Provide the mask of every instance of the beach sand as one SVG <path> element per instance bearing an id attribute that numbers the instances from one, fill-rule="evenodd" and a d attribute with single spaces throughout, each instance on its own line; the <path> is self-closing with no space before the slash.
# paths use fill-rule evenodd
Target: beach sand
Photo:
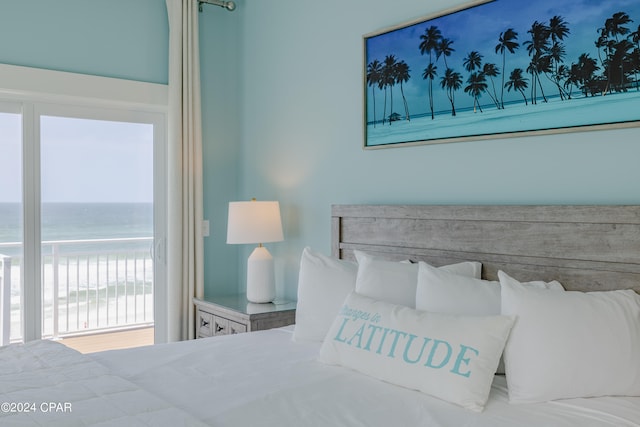
<path id="1" fill-rule="evenodd" d="M 640 92 L 635 89 L 625 93 L 614 93 L 604 96 L 574 98 L 563 101 L 558 98 L 550 99 L 548 103 L 539 101 L 538 104 L 525 106 L 524 101 L 520 104 L 512 104 L 501 110 L 488 106 L 483 108 L 484 112 L 460 111 L 455 117 L 448 114 L 437 115 L 433 121 L 430 116 L 395 121 L 391 125 L 378 123 L 367 125 L 368 146 L 391 144 L 402 142 L 413 142 L 472 136 L 482 137 L 482 136 L 525 131 L 556 129 L 591 125 L 630 122 L 640 120 Z"/>

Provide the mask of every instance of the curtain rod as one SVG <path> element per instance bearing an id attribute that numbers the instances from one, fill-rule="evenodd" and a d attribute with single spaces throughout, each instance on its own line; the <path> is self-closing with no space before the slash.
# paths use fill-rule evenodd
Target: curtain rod
<path id="1" fill-rule="evenodd" d="M 236 6 L 234 2 L 233 1 L 217 0 L 198 0 L 199 6 L 199 11 L 202 12 L 202 5 L 203 3 L 210 4 L 225 8 L 229 11 L 231 11 L 235 10 Z"/>

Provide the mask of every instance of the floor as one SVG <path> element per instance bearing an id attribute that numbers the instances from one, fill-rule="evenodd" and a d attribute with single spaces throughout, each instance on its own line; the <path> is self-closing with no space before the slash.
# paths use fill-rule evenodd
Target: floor
<path id="1" fill-rule="evenodd" d="M 82 353 L 90 353 L 107 350 L 129 348 L 154 344 L 154 327 L 145 327 L 143 328 L 133 329 L 124 331 L 101 333 L 89 335 L 65 338 L 60 340 L 61 343 Z"/>

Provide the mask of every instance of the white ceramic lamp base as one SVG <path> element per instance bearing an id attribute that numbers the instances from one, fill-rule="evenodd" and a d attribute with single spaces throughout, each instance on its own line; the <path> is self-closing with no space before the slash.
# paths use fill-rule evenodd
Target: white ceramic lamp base
<path id="1" fill-rule="evenodd" d="M 275 275 L 273 258 L 265 247 L 259 246 L 254 249 L 247 262 L 247 300 L 254 303 L 267 303 L 272 302 L 275 298 L 276 291 L 275 286 Z"/>

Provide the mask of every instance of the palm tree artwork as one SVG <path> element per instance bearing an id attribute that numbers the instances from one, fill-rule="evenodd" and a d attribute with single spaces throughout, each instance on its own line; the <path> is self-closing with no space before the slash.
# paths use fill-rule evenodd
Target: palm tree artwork
<path id="1" fill-rule="evenodd" d="M 394 55 L 387 55 L 382 63 L 376 59 L 370 62 L 367 66 L 367 70 L 366 75 L 367 85 L 371 87 L 373 108 L 373 125 L 375 128 L 377 120 L 376 117 L 375 88 L 377 85 L 380 90 L 384 90 L 385 96 L 382 124 L 390 123 L 397 120 L 398 114 L 393 112 L 393 86 L 399 83 L 406 120 L 410 120 L 409 107 L 404 92 L 403 84 L 410 80 L 410 70 L 408 64 L 404 61 L 397 61 Z M 390 101 L 390 113 L 388 117 L 386 116 L 387 94 L 388 90 Z"/>
<path id="2" fill-rule="evenodd" d="M 541 93 L 544 102 L 548 102 L 544 92 L 543 87 L 540 81 L 540 74 L 549 71 L 551 66 L 550 57 L 544 54 L 549 48 L 549 44 L 548 37 L 550 33 L 548 26 L 541 22 L 535 21 L 527 32 L 530 34 L 531 39 L 524 42 L 527 52 L 531 58 L 527 71 L 531 74 L 532 78 L 531 98 L 534 105 L 538 99 L 537 90 L 539 85 Z"/>
<path id="3" fill-rule="evenodd" d="M 503 85 L 509 91 L 513 90 L 520 92 L 525 102 L 525 105 L 528 105 L 527 99 L 524 90 L 527 89 L 528 85 L 527 79 L 522 76 L 523 70 L 519 68 L 514 68 L 509 76 L 509 80 Z"/>
<path id="4" fill-rule="evenodd" d="M 601 36 L 605 38 L 608 49 L 608 60 L 606 65 L 609 69 L 609 83 L 613 85 L 619 89 L 624 87 L 626 82 L 624 70 L 627 56 L 631 47 L 631 42 L 626 38 L 620 38 L 629 34 L 630 30 L 625 25 L 630 24 L 632 21 L 628 14 L 624 12 L 616 12 L 609 18 L 605 22 L 604 26 L 601 30 Z"/>
<path id="5" fill-rule="evenodd" d="M 405 96 L 403 87 L 403 83 L 408 82 L 410 78 L 410 71 L 409 67 L 405 61 L 399 61 L 396 65 L 394 76 L 396 81 L 400 86 L 401 93 L 403 100 L 403 104 L 405 112 L 405 119 L 410 122 L 410 117 L 408 104 Z"/>
<path id="6" fill-rule="evenodd" d="M 436 61 L 442 56 L 444 62 L 445 68 L 449 68 L 447 62 L 446 58 L 450 56 L 456 50 L 452 47 L 453 41 L 444 37 L 439 40 L 436 49 Z"/>
<path id="7" fill-rule="evenodd" d="M 482 72 L 473 72 L 469 77 L 467 81 L 468 85 L 464 88 L 464 92 L 468 93 L 472 96 L 474 100 L 473 111 L 476 112 L 476 107 L 481 112 L 483 111 L 480 104 L 479 99 L 481 95 L 487 88 L 486 80 Z"/>
<path id="8" fill-rule="evenodd" d="M 636 90 L 640 91 L 640 81 L 638 77 L 638 73 L 640 73 L 640 25 L 638 25 L 636 31 L 631 33 L 630 36 L 632 40 L 636 45 L 632 55 L 631 65 L 634 70 L 635 77 L 636 83 Z"/>
<path id="9" fill-rule="evenodd" d="M 375 60 L 367 65 L 367 73 L 366 77 L 368 85 L 372 88 L 373 112 L 373 122 L 374 128 L 376 123 L 376 115 L 375 86 L 378 85 L 382 77 L 382 66 L 378 60 Z"/>
<path id="10" fill-rule="evenodd" d="M 515 117 L 534 117 L 537 121 L 516 126 L 516 132 L 581 127 L 606 123 L 614 124 L 640 120 L 640 3 L 621 0 L 594 3 L 589 0 L 538 0 L 524 3 L 519 0 L 491 0 L 419 22 L 412 23 L 365 37 L 365 65 L 366 145 L 387 144 L 464 137 L 471 135 L 497 135 L 513 132 Z M 590 107 L 588 115 L 581 115 L 591 105 L 603 105 L 602 115 L 593 112 L 598 110 Z M 466 96 L 455 96 L 461 90 Z M 472 123 L 473 112 L 478 114 Z M 614 113 L 610 105 L 617 105 Z"/>
<path id="11" fill-rule="evenodd" d="M 440 30 L 436 26 L 431 26 L 426 28 L 424 33 L 420 37 L 419 47 L 421 55 L 428 54 L 429 56 L 429 62 L 423 74 L 423 78 L 429 81 L 429 87 L 428 92 L 429 100 L 429 104 L 432 120 L 434 119 L 433 88 L 433 81 L 437 72 L 437 66 L 433 65 L 432 53 L 436 51 L 442 35 Z"/>
<path id="12" fill-rule="evenodd" d="M 509 28 L 499 34 L 499 43 L 495 47 L 495 53 L 500 53 L 502 57 L 502 69 L 505 70 L 506 58 L 506 53 L 507 51 L 512 54 L 515 54 L 515 50 L 519 48 L 519 43 L 515 40 L 517 40 L 518 34 L 513 28 Z M 501 94 L 500 98 L 501 108 L 504 108 L 504 92 L 501 88 Z M 506 74 L 502 73 L 502 88 L 504 88 L 505 83 L 504 80 Z"/>
<path id="13" fill-rule="evenodd" d="M 472 51 L 467 54 L 468 55 L 464 58 L 463 63 L 465 70 L 472 73 L 475 69 L 479 69 L 481 67 L 483 55 L 476 51 Z"/>
<path id="14" fill-rule="evenodd" d="M 393 114 L 393 87 L 396 83 L 396 73 L 397 61 L 395 55 L 387 55 L 384 60 L 382 68 L 382 78 L 385 83 L 385 87 L 389 89 L 390 97 L 390 103 L 389 126 L 392 122 L 391 117 L 395 117 Z M 385 103 L 385 116 L 386 114 L 386 101 Z M 384 125 L 384 118 L 383 123 Z"/>
<path id="15" fill-rule="evenodd" d="M 560 68 L 566 55 L 566 50 L 562 42 L 564 38 L 568 36 L 570 32 L 569 28 L 565 20 L 562 16 L 556 15 L 549 20 L 549 35 L 552 44 L 548 51 L 548 55 L 554 67 L 553 72 L 554 70 L 553 80 L 558 89 L 560 98 L 564 99 L 566 95 L 561 86 L 561 81 L 562 75 L 560 72 Z"/>
<path id="16" fill-rule="evenodd" d="M 499 102 L 497 93 L 495 88 L 495 84 L 493 78 L 498 76 L 500 74 L 500 70 L 496 66 L 495 64 L 491 63 L 485 63 L 483 66 L 482 72 L 484 76 L 489 77 L 492 86 L 493 94 L 487 92 L 491 98 L 498 109 L 502 108 L 501 103 Z"/>
<path id="17" fill-rule="evenodd" d="M 435 118 L 433 104 L 433 81 L 437 75 L 437 66 L 430 62 L 424 70 L 423 75 L 423 79 L 427 80 L 429 81 L 428 92 L 429 105 L 431 114 L 431 119 L 434 120 Z"/>
<path id="18" fill-rule="evenodd" d="M 475 72 L 475 70 L 481 68 L 483 55 L 476 51 L 472 51 L 464 58 L 463 63 L 465 70 L 471 73 L 467 81 L 469 85 L 463 89 L 472 96 L 474 101 L 473 106 L 473 111 L 476 112 L 478 108 L 482 113 L 482 109 L 479 102 L 479 97 L 487 88 L 486 80 L 483 72 Z"/>
<path id="19" fill-rule="evenodd" d="M 459 90 L 462 85 L 462 78 L 460 73 L 456 72 L 450 68 L 447 68 L 444 75 L 441 80 L 441 87 L 446 90 L 448 98 L 451 104 L 451 115 L 456 117 L 455 104 L 455 91 Z"/>

